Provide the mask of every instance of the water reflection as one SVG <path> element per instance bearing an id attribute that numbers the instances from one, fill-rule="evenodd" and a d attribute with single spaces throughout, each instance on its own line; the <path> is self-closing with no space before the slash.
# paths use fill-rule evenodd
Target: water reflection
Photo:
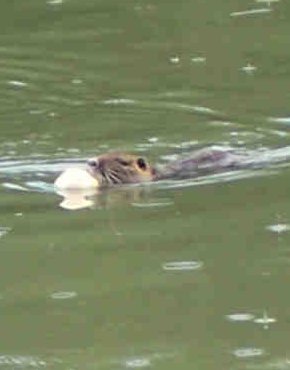
<path id="1" fill-rule="evenodd" d="M 90 189 L 77 189 L 79 190 L 71 189 L 57 189 L 56 192 L 64 199 L 59 203 L 60 207 L 69 210 L 78 210 L 86 208 L 92 208 L 97 202 L 96 203 L 96 198 L 98 191 L 98 189 L 88 188 Z M 94 198 L 92 197 L 95 196 Z"/>

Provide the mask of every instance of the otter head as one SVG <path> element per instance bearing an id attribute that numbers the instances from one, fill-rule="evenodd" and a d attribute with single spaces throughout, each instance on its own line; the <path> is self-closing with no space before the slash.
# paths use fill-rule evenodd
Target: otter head
<path id="1" fill-rule="evenodd" d="M 88 160 L 88 172 L 97 179 L 102 186 L 118 184 L 124 184 L 148 182 L 153 180 L 154 171 L 145 158 L 133 155 L 121 153 L 108 153 Z"/>

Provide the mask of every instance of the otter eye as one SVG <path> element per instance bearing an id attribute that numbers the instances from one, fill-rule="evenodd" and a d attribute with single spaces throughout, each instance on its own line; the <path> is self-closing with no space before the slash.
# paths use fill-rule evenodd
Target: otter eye
<path id="1" fill-rule="evenodd" d="M 138 158 L 136 162 L 137 162 L 138 167 L 143 170 L 146 170 L 147 166 L 146 161 L 142 158 L 140 158 L 142 157 Z"/>

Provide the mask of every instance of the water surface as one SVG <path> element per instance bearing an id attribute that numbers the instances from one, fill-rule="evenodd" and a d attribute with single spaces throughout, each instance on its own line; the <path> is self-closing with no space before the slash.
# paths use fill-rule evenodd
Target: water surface
<path id="1" fill-rule="evenodd" d="M 0 134 L 0 177 L 1 181 L 0 238 L 0 369 L 128 369 L 132 368 L 177 369 L 289 369 L 289 311 L 288 307 L 289 255 L 289 104 L 289 6 L 286 1 L 249 2 L 197 1 L 162 2 L 158 1 L 29 0 L 14 2 L 3 1 L 0 7 Z M 62 197 L 55 193 L 52 183 L 59 173 L 69 166 L 82 166 L 88 157 L 113 149 L 137 152 L 155 162 L 165 162 L 199 147 L 213 144 L 245 152 L 268 153 L 269 162 L 259 168 L 231 171 L 179 181 L 168 181 L 146 187 L 128 187 L 95 194 L 90 207 L 73 211 L 61 208 Z"/>

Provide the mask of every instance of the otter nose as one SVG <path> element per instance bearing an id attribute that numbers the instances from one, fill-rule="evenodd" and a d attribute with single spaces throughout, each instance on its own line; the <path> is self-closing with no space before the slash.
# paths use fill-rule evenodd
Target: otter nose
<path id="1" fill-rule="evenodd" d="M 87 164 L 91 167 L 95 169 L 97 169 L 99 166 L 99 160 L 96 158 L 90 158 L 89 160 L 88 158 Z"/>

